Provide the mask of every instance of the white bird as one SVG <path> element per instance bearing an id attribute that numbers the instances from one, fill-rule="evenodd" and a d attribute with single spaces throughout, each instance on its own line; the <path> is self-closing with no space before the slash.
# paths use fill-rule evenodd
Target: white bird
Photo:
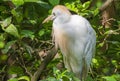
<path id="1" fill-rule="evenodd" d="M 42 22 L 44 23 L 50 20 L 53 20 L 53 39 L 55 43 L 56 48 L 59 47 L 63 55 L 64 64 L 67 69 L 71 71 L 82 81 L 84 81 L 86 77 L 89 70 L 92 58 L 94 53 L 95 53 L 96 39 L 96 34 L 94 30 L 91 26 L 87 19 L 84 18 L 84 17 L 77 15 L 72 15 L 68 9 L 64 6 L 60 5 L 58 5 L 54 7 L 52 11 L 52 12 L 53 13 Z"/>

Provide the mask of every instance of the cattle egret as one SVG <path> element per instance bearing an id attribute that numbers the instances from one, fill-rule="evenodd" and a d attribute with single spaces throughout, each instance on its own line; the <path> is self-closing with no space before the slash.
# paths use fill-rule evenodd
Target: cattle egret
<path id="1" fill-rule="evenodd" d="M 74 73 L 81 81 L 84 81 L 86 77 L 89 70 L 92 58 L 94 53 L 95 53 L 96 39 L 96 34 L 94 30 L 91 26 L 88 20 L 81 16 L 77 15 L 72 15 L 68 9 L 64 6 L 60 5 L 58 5 L 54 7 L 52 11 L 52 14 L 46 18 L 43 22 L 44 23 L 50 20 L 53 20 L 53 32 L 52 36 L 55 43 L 56 48 L 58 48 L 59 47 L 63 55 L 63 59 L 65 67 L 70 71 Z"/>

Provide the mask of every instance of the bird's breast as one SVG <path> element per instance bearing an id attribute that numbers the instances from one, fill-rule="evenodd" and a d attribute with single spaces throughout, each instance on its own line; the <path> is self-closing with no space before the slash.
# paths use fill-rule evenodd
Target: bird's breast
<path id="1" fill-rule="evenodd" d="M 69 54 L 67 52 L 70 52 L 68 51 L 69 49 L 70 43 L 72 39 L 70 37 L 68 33 L 62 28 L 57 26 L 58 27 L 54 26 L 53 29 L 53 35 L 56 47 L 59 47 L 64 54 L 67 54 L 65 53 Z"/>
<path id="2" fill-rule="evenodd" d="M 73 49 L 79 48 L 80 52 L 79 50 L 80 53 L 82 51 L 84 47 L 83 44 L 85 43 L 86 39 L 85 37 L 89 34 L 87 32 L 86 21 L 85 23 L 83 18 L 81 21 L 81 17 L 77 16 L 73 16 L 69 22 L 65 23 L 60 23 L 56 21 L 57 22 L 53 22 L 53 32 L 54 30 L 53 36 L 55 40 L 56 47 L 59 46 L 59 47 L 64 54 L 71 54 L 67 52 L 71 52 L 71 50 L 74 51 Z M 75 21 L 75 20 L 77 17 L 78 19 Z"/>

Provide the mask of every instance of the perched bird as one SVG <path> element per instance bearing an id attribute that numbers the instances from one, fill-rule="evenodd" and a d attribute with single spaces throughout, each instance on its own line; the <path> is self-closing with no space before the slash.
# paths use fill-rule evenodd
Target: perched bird
<path id="1" fill-rule="evenodd" d="M 63 55 L 63 59 L 65 67 L 69 70 L 73 72 L 81 81 L 84 81 L 86 77 L 89 70 L 92 58 L 94 53 L 95 53 L 96 39 L 96 34 L 94 30 L 91 26 L 87 19 L 84 18 L 84 17 L 77 15 L 72 15 L 68 9 L 64 6 L 62 5 L 58 5 L 54 7 L 52 11 L 52 14 L 46 18 L 43 22 L 44 23 L 50 20 L 53 20 L 53 32 L 52 36 L 55 43 L 56 48 L 58 48 L 59 47 Z"/>

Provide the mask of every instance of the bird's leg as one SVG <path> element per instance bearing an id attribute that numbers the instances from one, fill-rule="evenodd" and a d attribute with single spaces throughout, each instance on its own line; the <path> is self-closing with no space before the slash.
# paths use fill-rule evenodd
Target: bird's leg
<path id="1" fill-rule="evenodd" d="M 85 62 L 85 58 L 83 58 L 83 62 L 82 73 L 82 80 L 80 81 L 85 81 L 85 78 L 86 80 L 88 70 L 86 60 Z"/>
<path id="2" fill-rule="evenodd" d="M 76 77 L 80 79 L 80 81 L 84 81 L 82 79 L 82 74 L 80 73 L 76 73 L 76 75 L 75 73 Z"/>

